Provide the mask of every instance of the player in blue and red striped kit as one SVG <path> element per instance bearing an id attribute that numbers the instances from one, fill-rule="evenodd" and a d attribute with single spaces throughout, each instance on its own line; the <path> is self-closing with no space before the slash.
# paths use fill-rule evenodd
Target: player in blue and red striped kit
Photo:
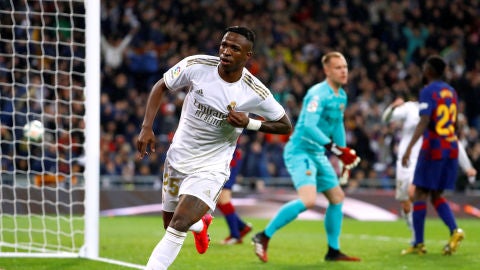
<path id="1" fill-rule="evenodd" d="M 224 185 L 218 200 L 217 205 L 218 208 L 222 213 L 225 217 L 230 233 L 228 237 L 221 241 L 221 244 L 228 245 L 241 244 L 244 236 L 249 233 L 252 229 L 252 224 L 244 222 L 237 214 L 234 206 L 231 201 L 232 197 L 232 188 L 236 181 L 236 178 L 240 170 L 243 159 L 241 150 L 237 148 L 234 153 L 230 165 L 230 176 L 228 181 Z"/>
<path id="2" fill-rule="evenodd" d="M 415 234 L 415 243 L 401 253 L 406 254 L 410 253 L 419 254 L 426 253 L 424 242 L 424 228 L 427 209 L 427 202 L 428 197 L 440 217 L 450 230 L 450 239 L 443 249 L 443 255 L 450 255 L 455 252 L 459 244 L 464 239 L 464 232 L 457 226 L 455 218 L 446 199 L 441 195 L 445 189 L 453 189 L 457 175 L 458 165 L 458 142 L 456 134 L 456 124 L 458 103 L 455 89 L 442 80 L 446 67 L 444 60 L 438 56 L 430 56 L 423 65 L 423 75 L 427 85 L 421 90 L 419 99 L 420 107 L 420 120 L 418 124 L 402 159 L 402 165 L 406 167 L 413 147 L 417 140 L 423 135 L 423 140 L 415 171 L 413 183 L 416 187 L 414 195 L 413 210 L 413 223 Z"/>

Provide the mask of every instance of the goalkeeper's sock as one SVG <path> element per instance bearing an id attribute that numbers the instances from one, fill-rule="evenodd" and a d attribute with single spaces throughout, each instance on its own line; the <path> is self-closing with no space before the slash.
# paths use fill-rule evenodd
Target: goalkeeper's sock
<path id="1" fill-rule="evenodd" d="M 343 203 L 337 204 L 329 204 L 326 211 L 325 215 L 324 224 L 327 235 L 327 241 L 329 246 L 336 250 L 340 250 L 339 236 L 340 236 L 343 219 L 343 215 L 342 211 Z"/>
<path id="2" fill-rule="evenodd" d="M 442 220 L 448 227 L 449 228 L 451 233 L 457 228 L 457 225 L 454 217 L 450 207 L 446 199 L 442 197 L 441 197 L 434 201 L 434 206 L 437 212 L 437 213 Z"/>
<path id="3" fill-rule="evenodd" d="M 179 253 L 186 237 L 187 233 L 178 231 L 170 227 L 168 227 L 164 236 L 154 249 L 151 254 L 145 269 L 148 270 L 160 270 L 167 269 L 173 262 Z"/>
<path id="4" fill-rule="evenodd" d="M 242 223 L 240 219 L 236 213 L 233 204 L 230 202 L 223 204 L 218 204 L 218 208 L 224 215 L 230 231 L 230 236 L 234 238 L 240 239 L 240 229 L 239 229 L 243 222 Z"/>
<path id="5" fill-rule="evenodd" d="M 282 206 L 273 219 L 269 223 L 264 231 L 267 237 L 271 238 L 275 232 L 281 228 L 295 219 L 299 214 L 307 209 L 306 207 L 300 199 L 296 199 L 298 200 L 291 201 Z"/>
<path id="6" fill-rule="evenodd" d="M 425 220 L 427 212 L 427 206 L 425 201 L 417 201 L 413 203 L 413 211 L 412 215 L 413 219 L 413 224 L 415 236 L 415 245 L 420 243 L 424 243 L 424 228 Z"/>

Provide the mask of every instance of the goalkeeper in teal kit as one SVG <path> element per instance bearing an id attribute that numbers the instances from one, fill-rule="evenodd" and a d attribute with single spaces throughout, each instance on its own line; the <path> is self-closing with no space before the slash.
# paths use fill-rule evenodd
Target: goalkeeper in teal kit
<path id="1" fill-rule="evenodd" d="M 343 217 L 342 208 L 344 197 L 344 192 L 340 186 L 338 177 L 326 154 L 328 151 L 337 156 L 343 164 L 342 176 L 348 177 L 349 170 L 359 164 L 360 160 L 352 149 L 345 147 L 346 143 L 343 116 L 347 101 L 347 96 L 342 86 L 347 83 L 348 75 L 348 67 L 344 56 L 338 52 L 332 52 L 323 56 L 322 62 L 326 77 L 324 81 L 313 86 L 309 89 L 303 101 L 303 107 L 293 133 L 285 147 L 284 158 L 287 168 L 292 178 L 294 186 L 300 198 L 284 204 L 264 230 L 258 233 L 252 238 L 255 248 L 255 253 L 261 261 L 268 262 L 267 249 L 269 241 L 275 232 L 297 218 L 299 214 L 315 206 L 317 193 L 323 193 L 330 202 L 325 214 L 324 223 L 327 236 L 328 250 L 325 256 L 326 261 L 360 261 L 359 258 L 349 256 L 341 252 L 339 240 Z"/>

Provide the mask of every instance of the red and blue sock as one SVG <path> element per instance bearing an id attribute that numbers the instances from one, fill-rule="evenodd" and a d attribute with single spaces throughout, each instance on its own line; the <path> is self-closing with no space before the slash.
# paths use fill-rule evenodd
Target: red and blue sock
<path id="1" fill-rule="evenodd" d="M 227 202 L 229 203 L 218 205 L 219 209 L 225 217 L 228 226 L 230 231 L 230 236 L 234 238 L 240 239 L 240 228 L 244 228 L 245 224 L 236 213 L 233 205 L 231 202 Z"/>
<path id="2" fill-rule="evenodd" d="M 450 233 L 454 233 L 453 232 L 457 227 L 457 225 L 453 214 L 447 200 L 443 197 L 441 197 L 434 201 L 434 208 L 436 209 L 437 213 L 442 220 L 448 227 L 450 229 Z"/>
<path id="3" fill-rule="evenodd" d="M 413 219 L 413 224 L 415 235 L 415 244 L 423 243 L 424 241 L 424 230 L 425 220 L 427 212 L 427 205 L 425 201 L 417 201 L 413 203 L 413 211 L 412 215 Z"/>

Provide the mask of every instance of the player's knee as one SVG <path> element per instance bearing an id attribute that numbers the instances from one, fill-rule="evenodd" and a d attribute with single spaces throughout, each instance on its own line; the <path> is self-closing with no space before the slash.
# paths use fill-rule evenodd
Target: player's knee
<path id="1" fill-rule="evenodd" d="M 317 200 L 313 199 L 314 200 L 310 199 L 305 201 L 303 199 L 302 201 L 307 209 L 310 209 L 314 207 L 315 205 L 315 201 Z"/>
<path id="2" fill-rule="evenodd" d="M 186 232 L 194 222 L 190 220 L 185 216 L 179 216 L 172 218 L 172 219 L 167 227 L 171 227 L 178 231 L 182 232 Z"/>
<path id="3" fill-rule="evenodd" d="M 173 216 L 173 212 L 169 212 L 163 211 L 162 213 L 162 217 L 163 221 L 164 229 L 168 229 L 166 228 L 168 227 L 171 220 Z"/>
<path id="4" fill-rule="evenodd" d="M 329 202 L 332 204 L 338 204 L 343 202 L 345 197 L 345 194 L 342 192 L 335 192 L 328 197 Z"/>

